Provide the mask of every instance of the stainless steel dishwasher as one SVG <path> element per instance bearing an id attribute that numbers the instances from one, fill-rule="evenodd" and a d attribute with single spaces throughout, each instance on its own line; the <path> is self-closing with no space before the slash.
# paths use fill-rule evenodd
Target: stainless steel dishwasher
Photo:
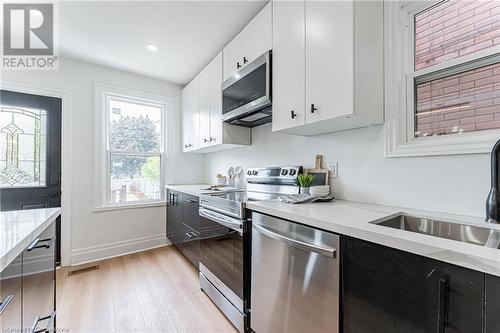
<path id="1" fill-rule="evenodd" d="M 251 328 L 257 333 L 274 332 L 339 332 L 339 236 L 292 222 L 253 212 L 252 223 L 251 310 L 250 314 Z"/>

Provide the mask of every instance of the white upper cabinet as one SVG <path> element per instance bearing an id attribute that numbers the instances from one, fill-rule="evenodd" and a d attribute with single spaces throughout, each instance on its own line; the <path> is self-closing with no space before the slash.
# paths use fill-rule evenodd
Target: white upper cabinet
<path id="1" fill-rule="evenodd" d="M 272 87 L 273 97 L 273 119 L 272 126 L 274 131 L 295 127 L 305 124 L 305 53 L 303 52 L 305 43 L 305 24 L 304 7 L 305 3 L 300 1 L 275 1 L 273 4 L 273 44 L 272 63 L 273 75 L 278 75 L 278 77 L 273 77 Z"/>
<path id="2" fill-rule="evenodd" d="M 200 125 L 199 116 L 199 77 L 195 77 L 182 91 L 182 118 L 183 140 L 183 152 L 191 151 L 199 148 L 200 141 L 199 138 L 199 123 Z"/>
<path id="3" fill-rule="evenodd" d="M 272 49 L 272 34 L 271 3 L 269 3 L 247 25 L 223 50 L 223 76 L 224 81 L 252 61 L 267 51 Z"/>
<path id="4" fill-rule="evenodd" d="M 313 135 L 383 123 L 383 3 L 378 1 L 273 1 L 273 130 L 302 135 Z M 372 70 L 366 72 L 367 67 Z"/>
<path id="5" fill-rule="evenodd" d="M 183 136 L 184 140 L 183 149 L 186 152 L 195 152 L 204 153 L 229 149 L 251 144 L 251 129 L 224 123 L 221 121 L 222 113 L 222 93 L 221 89 L 222 79 L 222 51 L 182 90 L 182 105 Z"/>

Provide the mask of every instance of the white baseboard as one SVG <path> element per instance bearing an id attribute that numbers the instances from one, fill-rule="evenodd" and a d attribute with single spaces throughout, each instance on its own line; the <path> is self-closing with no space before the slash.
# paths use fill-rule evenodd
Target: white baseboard
<path id="1" fill-rule="evenodd" d="M 101 245 L 71 250 L 71 265 L 78 265 L 110 258 L 160 247 L 171 244 L 171 242 L 167 239 L 165 235 L 153 235 L 155 236 L 150 236 L 133 239 L 125 241 L 114 242 Z"/>

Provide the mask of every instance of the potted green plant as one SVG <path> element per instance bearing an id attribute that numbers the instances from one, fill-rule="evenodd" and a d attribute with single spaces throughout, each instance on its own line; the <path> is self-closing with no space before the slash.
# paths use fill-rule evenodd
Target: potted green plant
<path id="1" fill-rule="evenodd" d="M 310 187 L 313 183 L 315 178 L 314 175 L 310 174 L 299 174 L 298 177 L 297 177 L 300 188 L 300 193 L 305 194 L 309 194 L 309 189 Z"/>

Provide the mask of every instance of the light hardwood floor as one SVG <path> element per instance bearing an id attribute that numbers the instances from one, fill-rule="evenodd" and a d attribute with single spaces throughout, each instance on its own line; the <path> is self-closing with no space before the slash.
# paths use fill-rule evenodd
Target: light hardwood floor
<path id="1" fill-rule="evenodd" d="M 101 267 L 97 270 L 90 270 L 67 276 L 71 269 L 63 267 L 57 271 L 57 325 L 60 330 L 66 329 L 73 332 L 237 332 L 231 324 L 205 294 L 199 289 L 198 274 L 188 261 L 172 245 L 158 249 L 97 262 Z"/>

